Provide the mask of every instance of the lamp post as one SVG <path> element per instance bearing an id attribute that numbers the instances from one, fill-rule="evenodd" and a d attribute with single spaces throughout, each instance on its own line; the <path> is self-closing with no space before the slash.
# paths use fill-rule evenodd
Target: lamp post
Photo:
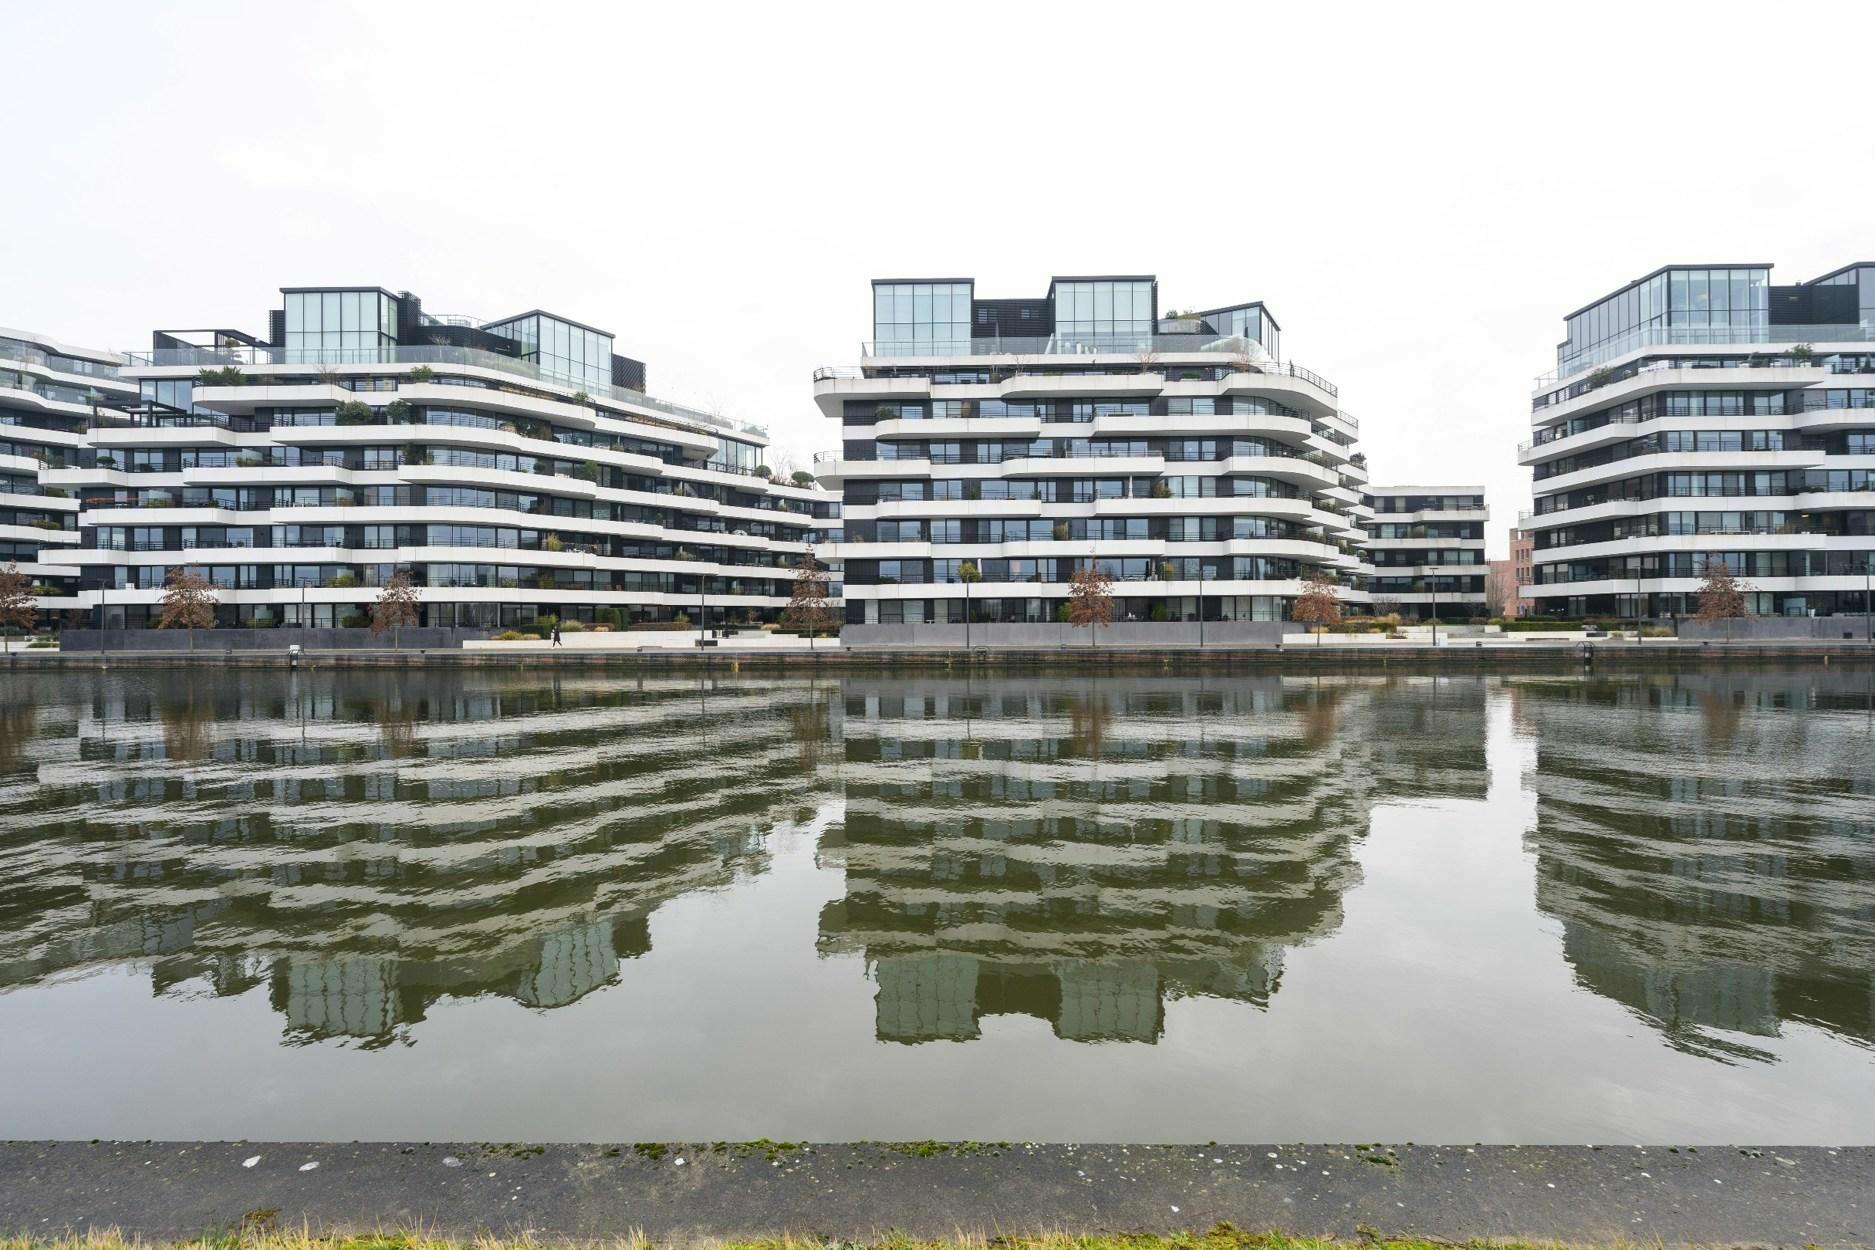
<path id="1" fill-rule="evenodd" d="M 1635 580 L 1636 646 L 1642 645 L 1644 633 L 1644 607 L 1641 589 L 1641 579 L 1637 573 Z"/>
<path id="2" fill-rule="evenodd" d="M 1200 559 L 1198 571 L 1197 604 L 1198 626 L 1198 644 L 1201 648 L 1204 644 L 1204 583 L 1210 571 Z"/>

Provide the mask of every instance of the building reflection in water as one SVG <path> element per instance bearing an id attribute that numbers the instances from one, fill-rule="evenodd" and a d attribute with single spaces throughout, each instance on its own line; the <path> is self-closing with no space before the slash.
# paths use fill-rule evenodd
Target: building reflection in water
<path id="1" fill-rule="evenodd" d="M 978 1038 L 987 1015 L 1029 1016 L 1070 1041 L 1155 1041 L 1171 1000 L 1196 995 L 1266 1007 L 1280 991 L 1288 951 L 1338 931 L 1374 804 L 1481 800 L 1491 785 L 1485 754 L 1487 681 L 1429 677 L 849 677 L 823 682 L 470 672 L 10 675 L 0 705 L 0 991 L 79 969 L 132 963 L 161 995 L 265 995 L 290 1041 L 394 1045 L 440 1000 L 496 995 L 541 1011 L 579 1003 L 651 948 L 650 915 L 668 901 L 767 872 L 770 832 L 831 812 L 815 851 L 833 895 L 816 922 L 819 953 L 864 959 L 878 1040 L 892 1044 Z M 1747 1059 L 1793 1020 L 1867 1043 L 1875 1039 L 1875 692 L 1868 675 L 1805 671 L 1599 679 L 1506 677 L 1514 725 L 1531 741 L 1536 907 L 1562 925 L 1561 951 L 1580 987 L 1624 1004 L 1684 1051 Z"/>
<path id="2" fill-rule="evenodd" d="M 666 900 L 764 870 L 765 834 L 826 796 L 815 758 L 838 726 L 838 690 L 826 684 L 572 678 L 523 680 L 472 672 L 439 674 L 115 675 L 81 683 L 51 676 L 16 680 L 0 728 L 0 988 L 75 968 L 131 959 L 149 961 L 156 991 L 237 994 L 264 984 L 293 1042 L 342 1037 L 377 1046 L 395 1040 L 439 998 L 499 994 L 540 1009 L 567 1005 L 617 978 L 621 961 L 649 950 L 648 914 Z"/>
<path id="3" fill-rule="evenodd" d="M 1529 839 L 1537 863 L 1537 906 L 1563 925 L 1563 952 L 1581 985 L 1626 1005 L 1681 1049 L 1726 1060 L 1766 1057 L 1749 1039 L 1776 1037 L 1784 1022 L 1799 1021 L 1866 1042 L 1875 1039 L 1875 743 L 1868 714 L 1868 673 L 1797 672 L 1700 673 L 1635 679 L 1575 681 L 1518 680 L 1512 687 L 1517 722 L 1535 738 L 1536 823 Z"/>
<path id="4" fill-rule="evenodd" d="M 876 1036 L 893 1043 L 976 1038 L 984 1015 L 1020 1013 L 1044 1019 L 1062 1039 L 1153 1041 L 1161 1034 L 1166 999 L 1200 994 L 1265 1005 L 1279 985 L 1285 950 L 1336 930 L 1344 893 L 1360 880 L 1354 852 L 1375 795 L 1484 791 L 1483 684 L 1417 680 L 1103 678 L 875 681 L 846 683 L 844 896 L 822 912 L 821 949 L 864 952 L 877 980 Z"/>

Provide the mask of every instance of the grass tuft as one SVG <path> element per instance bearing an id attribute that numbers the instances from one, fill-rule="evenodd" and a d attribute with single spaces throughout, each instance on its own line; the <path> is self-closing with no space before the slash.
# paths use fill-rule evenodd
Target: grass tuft
<path id="1" fill-rule="evenodd" d="M 1359 1243 L 1270 1232 L 1247 1232 L 1222 1222 L 1207 1230 L 1166 1235 L 1115 1233 L 1049 1233 L 987 1237 L 964 1233 L 937 1240 L 917 1240 L 896 1232 L 864 1241 L 839 1241 L 788 1235 L 740 1241 L 689 1240 L 658 1243 L 638 1234 L 615 1239 L 566 1241 L 480 1236 L 468 1239 L 445 1238 L 418 1230 L 346 1235 L 315 1235 L 308 1230 L 277 1231 L 272 1210 L 250 1211 L 238 1229 L 181 1241 L 149 1242 L 108 1230 L 53 1237 L 0 1238 L 0 1250 L 1347 1250 L 1356 1243 L 1364 1250 L 1562 1250 L 1559 1243 L 1504 1241 L 1448 1241 L 1434 1238 L 1390 1237 L 1363 1226 Z M 1587 1250 L 1642 1250 L 1631 1243 L 1615 1242 Z"/>

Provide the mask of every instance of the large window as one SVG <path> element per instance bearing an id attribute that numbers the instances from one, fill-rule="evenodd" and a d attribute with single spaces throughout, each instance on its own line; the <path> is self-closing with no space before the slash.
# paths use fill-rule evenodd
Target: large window
<path id="1" fill-rule="evenodd" d="M 396 345 L 398 332 L 397 305 L 393 296 L 376 289 L 353 290 L 302 290 L 285 292 L 286 345 L 289 362 L 332 360 L 374 360 L 377 349 Z"/>
<path id="2" fill-rule="evenodd" d="M 493 323 L 483 327 L 487 332 L 516 341 L 521 357 L 537 364 L 543 375 L 575 385 L 601 387 L 610 385 L 613 340 L 610 335 L 539 313 L 531 313 L 505 322 Z"/>
<path id="3" fill-rule="evenodd" d="M 1564 374 L 1599 363 L 1640 346 L 1658 342 L 1691 343 L 1750 341 L 1750 332 L 1768 324 L 1768 268 L 1730 268 L 1726 269 L 1670 269 L 1624 289 L 1566 319 L 1566 339 L 1558 348 L 1558 367 Z"/>
<path id="4" fill-rule="evenodd" d="M 972 284 L 968 282 L 940 283 L 874 283 L 874 355 L 888 356 L 947 355 L 968 353 L 971 334 Z"/>
<path id="5" fill-rule="evenodd" d="M 1142 349 L 1149 346 L 1156 319 L 1155 281 L 1145 280 L 1062 281 L 1054 284 L 1055 323 L 1057 339 L 1093 339 L 1100 345 L 1123 349 L 1132 343 Z M 1099 340 L 1119 340 L 1103 345 Z"/>
<path id="6" fill-rule="evenodd" d="M 1247 306 L 1219 310 L 1203 314 L 1205 318 L 1219 334 L 1244 338 L 1260 343 L 1272 358 L 1280 360 L 1280 329 L 1260 303 Z"/>
<path id="7" fill-rule="evenodd" d="M 717 449 L 708 460 L 708 467 L 721 470 L 748 472 L 763 463 L 763 449 L 756 445 L 718 436 Z"/>

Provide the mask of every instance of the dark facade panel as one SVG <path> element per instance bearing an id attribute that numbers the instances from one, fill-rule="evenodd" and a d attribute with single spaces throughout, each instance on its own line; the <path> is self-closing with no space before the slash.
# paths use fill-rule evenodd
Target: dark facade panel
<path id="1" fill-rule="evenodd" d="M 646 367 L 644 362 L 613 353 L 611 360 L 612 385 L 641 392 L 646 389 Z"/>
<path id="2" fill-rule="evenodd" d="M 1005 338 L 1046 337 L 1054 333 L 1053 303 L 1046 299 L 977 299 L 972 302 L 972 338 Z"/>
<path id="3" fill-rule="evenodd" d="M 1769 289 L 1768 318 L 1771 325 L 1834 325 L 1853 324 L 1859 320 L 1859 284 L 1774 286 Z"/>

